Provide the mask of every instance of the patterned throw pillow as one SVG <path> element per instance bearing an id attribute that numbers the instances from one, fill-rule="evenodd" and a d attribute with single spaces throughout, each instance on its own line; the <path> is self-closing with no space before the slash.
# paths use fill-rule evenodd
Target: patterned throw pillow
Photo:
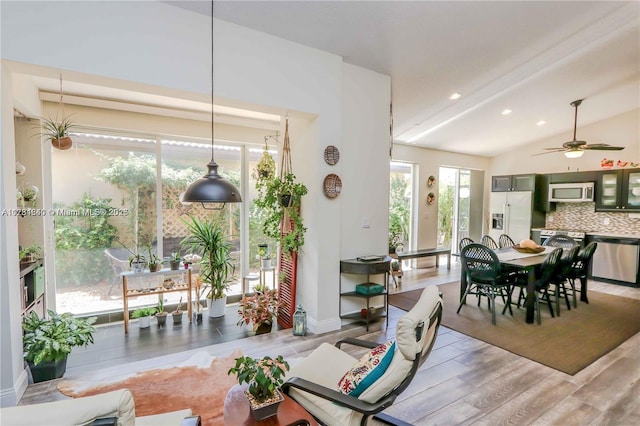
<path id="1" fill-rule="evenodd" d="M 391 362 L 395 349 L 395 341 L 389 341 L 376 347 L 361 357 L 357 363 L 341 378 L 338 384 L 338 388 L 340 392 L 357 397 L 361 394 L 383 375 Z"/>

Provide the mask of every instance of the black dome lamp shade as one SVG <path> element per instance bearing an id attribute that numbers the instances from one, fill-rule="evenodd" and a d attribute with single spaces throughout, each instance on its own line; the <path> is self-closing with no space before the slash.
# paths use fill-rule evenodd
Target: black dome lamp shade
<path id="1" fill-rule="evenodd" d="M 218 171 L 218 165 L 214 159 L 214 95 L 213 72 L 213 1 L 211 1 L 211 160 L 207 165 L 208 171 L 206 175 L 189 185 L 181 200 L 182 203 L 197 202 L 202 203 L 203 208 L 207 209 L 205 203 L 221 203 L 221 206 L 212 209 L 222 209 L 226 203 L 237 203 L 242 201 L 239 190 L 230 182 L 222 178 Z"/>

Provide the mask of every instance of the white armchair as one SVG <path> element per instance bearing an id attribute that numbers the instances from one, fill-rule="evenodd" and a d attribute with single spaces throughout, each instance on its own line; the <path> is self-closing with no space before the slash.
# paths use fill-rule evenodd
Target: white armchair
<path id="1" fill-rule="evenodd" d="M 442 315 L 442 301 L 437 286 L 428 286 L 422 293 L 414 308 L 398 319 L 396 331 L 395 351 L 391 352 L 389 343 L 381 346 L 374 342 L 348 338 L 340 341 L 334 346 L 324 343 L 303 360 L 293 366 L 288 374 L 289 378 L 282 388 L 287 394 L 301 405 L 323 424 L 347 426 L 366 425 L 371 416 L 387 424 L 407 424 L 380 412 L 393 404 L 397 396 L 407 388 L 419 368 L 428 357 L 435 342 Z M 352 386 L 338 386 L 344 382 L 346 372 L 361 373 L 366 367 L 361 366 L 370 360 L 371 354 L 375 357 L 389 355 L 390 361 L 375 359 L 368 371 L 375 377 L 370 380 L 364 379 L 348 394 L 343 392 Z M 359 360 L 339 349 L 342 343 L 373 349 L 370 353 Z M 385 370 L 374 373 L 376 368 L 388 362 Z M 360 386 L 367 380 L 367 386 Z"/>
<path id="2" fill-rule="evenodd" d="M 121 426 L 200 426 L 200 416 L 192 416 L 191 409 L 187 409 L 154 415 L 135 417 L 135 405 L 132 393 L 127 388 L 87 397 L 63 400 L 39 404 L 0 408 L 0 424 L 15 426 L 40 426 L 45 424 L 52 426 L 108 425 Z"/>

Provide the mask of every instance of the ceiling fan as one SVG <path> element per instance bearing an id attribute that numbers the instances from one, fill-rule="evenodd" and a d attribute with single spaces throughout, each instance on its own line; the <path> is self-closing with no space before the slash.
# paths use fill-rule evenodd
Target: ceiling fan
<path id="1" fill-rule="evenodd" d="M 580 99 L 572 102 L 570 105 L 575 108 L 575 114 L 574 125 L 573 140 L 563 143 L 561 148 L 546 148 L 547 152 L 540 153 L 535 155 L 540 155 L 555 152 L 563 152 L 567 158 L 578 158 L 582 156 L 585 150 L 613 150 L 617 151 L 625 149 L 623 147 L 611 146 L 607 144 L 587 144 L 586 141 L 576 140 L 577 119 L 578 105 L 579 107 L 584 99 Z"/>

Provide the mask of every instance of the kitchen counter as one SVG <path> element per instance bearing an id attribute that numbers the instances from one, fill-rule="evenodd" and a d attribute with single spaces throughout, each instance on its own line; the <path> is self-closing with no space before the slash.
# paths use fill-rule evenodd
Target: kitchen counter
<path id="1" fill-rule="evenodd" d="M 599 232 L 596 231 L 592 232 L 587 232 L 586 235 L 589 236 L 597 236 L 608 237 L 621 238 L 625 238 L 640 239 L 640 235 L 634 234 L 609 233 L 603 232 Z"/>

